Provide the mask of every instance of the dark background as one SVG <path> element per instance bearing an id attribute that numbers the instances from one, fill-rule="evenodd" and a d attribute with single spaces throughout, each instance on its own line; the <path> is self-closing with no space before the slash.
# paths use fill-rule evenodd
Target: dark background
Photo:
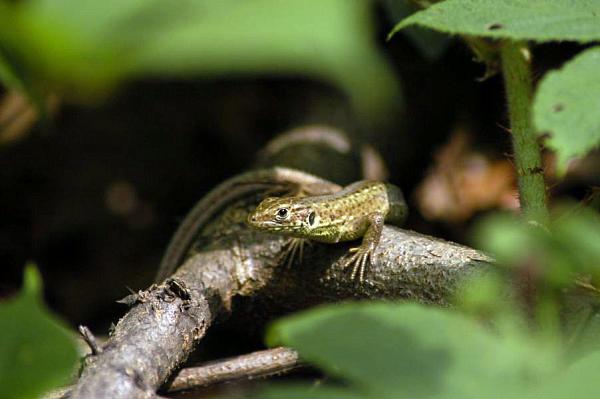
<path id="1" fill-rule="evenodd" d="M 114 301 L 150 284 L 168 240 L 187 210 L 215 184 L 247 168 L 262 145 L 275 135 L 293 127 L 315 123 L 328 124 L 367 139 L 382 152 L 390 171 L 390 181 L 400 185 L 413 205 L 413 191 L 432 163 L 434 151 L 443 145 L 457 125 L 467 129 L 476 147 L 494 157 L 505 158 L 510 149 L 501 79 L 497 76 L 480 83 L 477 78 L 484 75 L 485 67 L 472 61 L 470 51 L 456 39 L 449 41 L 439 58 L 426 58 L 402 35 L 387 43 L 384 38 L 392 26 L 383 10 L 377 13 L 380 46 L 393 65 L 403 86 L 404 108 L 400 103 L 393 122 L 376 132 L 360 129 L 344 96 L 333 87 L 301 76 L 277 77 L 265 76 L 220 80 L 138 81 L 129 84 L 101 104 L 88 105 L 62 104 L 49 126 L 35 128 L 23 139 L 0 147 L 0 257 L 1 261 L 0 298 L 19 290 L 23 265 L 29 260 L 36 261 L 44 278 L 47 303 L 72 325 L 83 324 L 102 332 L 126 310 Z M 424 220 L 414 206 L 407 228 L 465 243 L 470 221 L 453 226 Z M 538 77 L 579 50 L 573 45 L 550 45 L 534 49 L 534 75 Z"/>

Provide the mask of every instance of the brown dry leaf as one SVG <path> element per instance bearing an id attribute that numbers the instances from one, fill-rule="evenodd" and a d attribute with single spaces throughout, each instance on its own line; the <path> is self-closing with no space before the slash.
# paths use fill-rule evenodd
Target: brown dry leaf
<path id="1" fill-rule="evenodd" d="M 39 113 L 35 107 L 24 94 L 17 91 L 12 90 L 6 92 L 0 100 L 0 146 L 16 142 L 27 136 L 31 129 L 39 119 Z M 57 110 L 59 101 L 57 96 L 53 95 L 49 95 L 46 100 L 46 105 L 48 112 L 52 114 Z"/>
<path id="2" fill-rule="evenodd" d="M 514 167 L 509 161 L 504 159 L 496 160 L 472 149 L 469 137 L 465 132 L 459 130 L 450 137 L 450 141 L 435 154 L 435 163 L 424 180 L 417 189 L 416 194 L 417 204 L 423 216 L 429 220 L 437 220 L 449 222 L 461 222 L 466 220 L 478 211 L 495 208 L 518 209 L 518 200 Z"/>

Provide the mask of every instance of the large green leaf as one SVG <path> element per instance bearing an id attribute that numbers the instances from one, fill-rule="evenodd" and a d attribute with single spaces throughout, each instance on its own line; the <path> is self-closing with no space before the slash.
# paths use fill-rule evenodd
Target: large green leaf
<path id="1" fill-rule="evenodd" d="M 527 390 L 556 366 L 555 352 L 542 350 L 542 345 L 537 345 L 521 336 L 495 336 L 474 321 L 456 313 L 410 304 L 399 305 L 395 304 L 349 304 L 325 307 L 287 318 L 274 325 L 269 334 L 270 343 L 281 343 L 297 348 L 304 359 L 349 382 L 354 391 L 366 398 L 395 398 L 400 397 L 431 398 L 482 398 L 507 397 Z M 498 386 L 503 386 L 502 395 L 498 395 Z"/>
<path id="2" fill-rule="evenodd" d="M 600 2 L 595 0 L 447 0 L 436 4 L 403 20 L 395 26 L 390 36 L 408 26 L 417 25 L 448 33 L 520 40 L 530 40 L 540 42 L 568 40 L 582 42 L 600 40 Z"/>
<path id="3" fill-rule="evenodd" d="M 534 122 L 538 131 L 543 134 L 550 134 L 546 144 L 555 150 L 558 156 L 559 168 L 564 169 L 568 160 L 572 158 L 585 155 L 589 151 L 600 145 L 600 47 L 594 47 L 583 52 L 573 59 L 565 64 L 561 69 L 547 73 L 541 82 L 535 97 L 533 109 Z"/>
<path id="4" fill-rule="evenodd" d="M 403 32 L 409 40 L 423 56 L 431 60 L 436 60 L 440 58 L 443 53 L 448 47 L 450 40 L 448 36 L 431 30 L 418 27 L 410 27 Z M 390 20 L 394 22 L 401 20 L 416 12 L 420 9 L 417 4 L 408 0 L 380 0 L 380 1 Z"/>
<path id="5" fill-rule="evenodd" d="M 592 398 L 596 396 L 600 390 L 600 379 L 598 379 L 598 373 L 600 370 L 600 352 L 594 352 L 587 355 L 567 368 L 563 373 L 548 381 L 537 389 L 531 392 L 527 398 L 534 399 L 542 398 L 549 399 L 580 398 Z"/>
<path id="6" fill-rule="evenodd" d="M 37 83 L 72 96 L 102 94 L 122 80 L 152 75 L 172 77 L 250 75 L 302 75 L 332 83 L 345 91 L 362 114 L 376 119 L 388 115 L 390 105 L 398 104 L 399 86 L 389 66 L 375 45 L 369 3 L 365 0 L 318 0 L 296 1 L 268 0 L 241 1 L 231 0 L 180 0 L 176 2 L 165 0 L 30 0 L 12 5 L 0 4 L 0 55 L 13 71 L 19 71 Z"/>
<path id="7" fill-rule="evenodd" d="M 0 304 L 0 398 L 13 399 L 37 398 L 44 392 L 67 382 L 68 377 L 73 373 L 78 356 L 73 338 L 65 326 L 45 309 L 41 300 L 41 279 L 35 266 L 27 266 L 25 273 L 23 291 L 16 297 Z"/>

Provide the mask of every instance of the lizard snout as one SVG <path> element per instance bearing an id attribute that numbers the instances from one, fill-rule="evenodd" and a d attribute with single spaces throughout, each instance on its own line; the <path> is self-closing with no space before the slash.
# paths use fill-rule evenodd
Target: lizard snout
<path id="1" fill-rule="evenodd" d="M 247 220 L 248 224 L 252 225 L 256 225 L 256 224 L 258 221 L 258 219 L 255 213 L 252 213 L 248 215 Z"/>

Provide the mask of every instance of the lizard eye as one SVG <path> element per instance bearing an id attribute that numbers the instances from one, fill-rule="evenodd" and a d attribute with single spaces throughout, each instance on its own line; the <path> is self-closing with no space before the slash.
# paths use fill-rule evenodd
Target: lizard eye
<path id="1" fill-rule="evenodd" d="M 289 213 L 288 209 L 284 208 L 279 208 L 276 213 L 276 219 L 279 220 L 283 220 L 287 218 L 289 214 Z"/>
<path id="2" fill-rule="evenodd" d="M 316 215 L 314 211 L 310 213 L 308 217 L 308 222 L 310 226 L 313 226 L 315 222 L 315 219 Z"/>

